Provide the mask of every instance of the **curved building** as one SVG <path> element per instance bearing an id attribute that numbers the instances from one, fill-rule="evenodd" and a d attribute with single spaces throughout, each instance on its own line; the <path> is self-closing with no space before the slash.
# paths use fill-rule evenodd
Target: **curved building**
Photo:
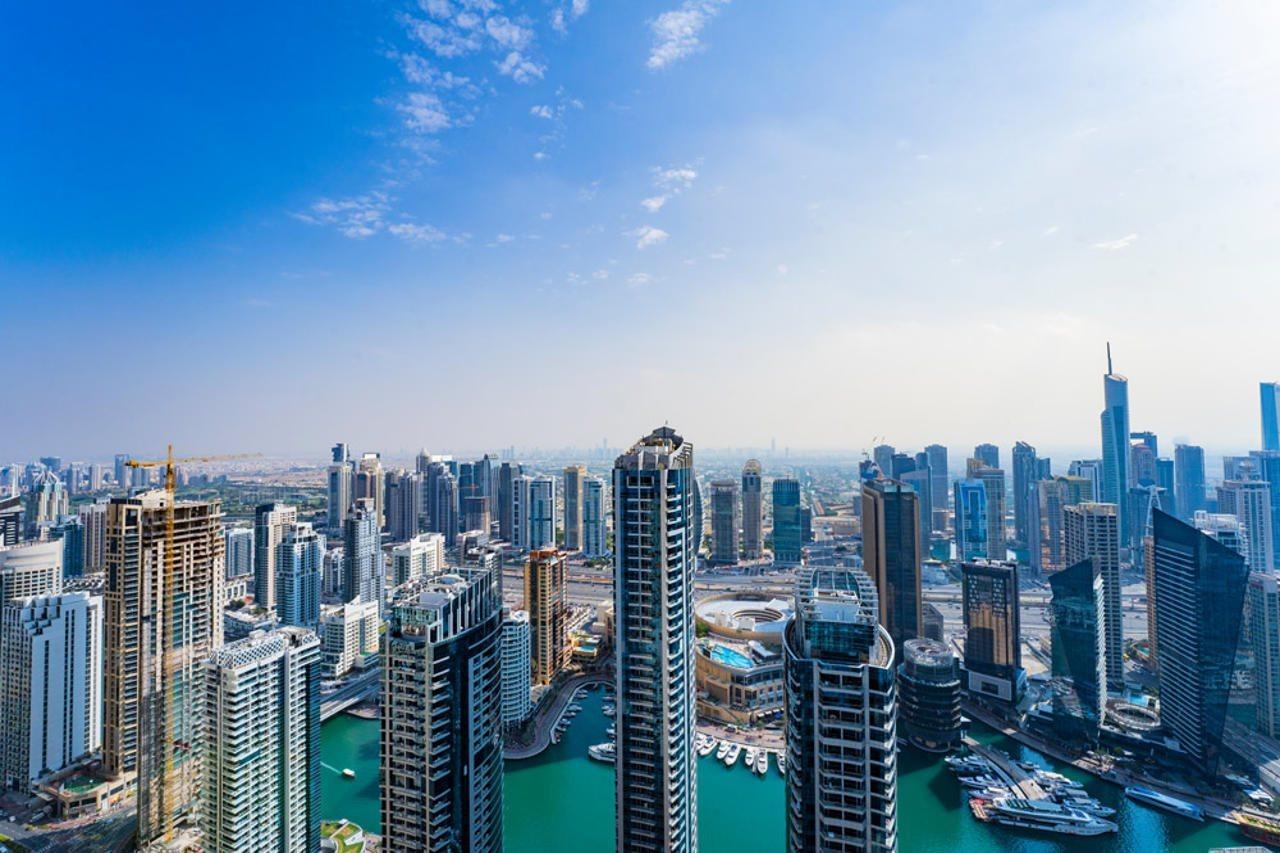
<path id="1" fill-rule="evenodd" d="M 927 639 L 911 639 L 904 644 L 903 661 L 898 671 L 899 715 L 902 733 L 914 747 L 931 752 L 946 752 L 960 745 L 963 733 L 961 706 L 963 689 L 957 658 L 943 642 Z"/>

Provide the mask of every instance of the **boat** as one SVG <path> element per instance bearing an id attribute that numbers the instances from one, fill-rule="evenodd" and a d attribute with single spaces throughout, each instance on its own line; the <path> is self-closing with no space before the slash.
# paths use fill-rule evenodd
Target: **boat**
<path id="1" fill-rule="evenodd" d="M 1032 774 L 1035 781 L 1044 785 L 1073 789 L 1082 789 L 1083 785 L 1061 774 L 1055 772 L 1044 770 L 1037 770 Z"/>
<path id="2" fill-rule="evenodd" d="M 349 779 L 357 777 L 355 771 L 349 768 L 344 768 L 341 772 L 343 776 Z"/>
<path id="3" fill-rule="evenodd" d="M 1280 847 L 1280 821 L 1245 812 L 1238 812 L 1237 816 L 1239 829 L 1243 834 L 1252 839 L 1272 847 Z"/>
<path id="4" fill-rule="evenodd" d="M 983 774 L 984 775 L 961 777 L 960 782 L 964 787 L 978 789 L 993 787 L 998 787 L 1002 785 L 1002 780 L 994 776 Z"/>
<path id="5" fill-rule="evenodd" d="M 1125 788 L 1126 796 L 1139 802 L 1156 807 L 1193 820 L 1204 821 L 1203 810 L 1198 806 L 1151 789 L 1140 786 L 1129 786 Z"/>
<path id="6" fill-rule="evenodd" d="M 1117 825 L 1079 810 L 1066 807 L 1048 800 L 1028 800 L 1023 798 L 1001 797 L 989 802 L 985 811 L 989 820 L 1008 826 L 1031 830 L 1083 836 L 1093 836 L 1117 831 Z"/>
<path id="7" fill-rule="evenodd" d="M 985 759 L 975 755 L 967 756 L 949 756 L 943 760 L 952 771 L 962 775 L 969 774 L 983 773 L 991 770 L 991 763 Z"/>
<path id="8" fill-rule="evenodd" d="M 607 763 L 615 763 L 616 759 L 616 745 L 610 742 L 598 744 L 588 747 L 588 753 L 589 757 L 595 760 Z"/>
<path id="9" fill-rule="evenodd" d="M 725 765 L 731 767 L 737 762 L 742 750 L 741 744 L 731 744 L 727 754 L 724 759 Z"/>
<path id="10" fill-rule="evenodd" d="M 603 705 L 602 710 L 603 714 L 608 717 L 614 717 L 616 713 L 616 709 L 615 706 L 606 704 L 607 705 Z"/>
<path id="11" fill-rule="evenodd" d="M 756 762 L 757 749 L 751 746 L 745 747 L 745 763 L 748 768 L 753 770 Z"/>
<path id="12" fill-rule="evenodd" d="M 567 708 L 567 712 L 571 713 L 575 715 L 583 710 L 582 706 L 578 704 L 572 702 Z"/>
<path id="13" fill-rule="evenodd" d="M 753 768 L 758 775 L 763 775 L 767 774 L 768 766 L 768 751 L 762 748 L 758 751 L 756 761 Z"/>
<path id="14" fill-rule="evenodd" d="M 717 743 L 713 738 L 707 737 L 702 737 L 697 746 L 697 752 L 699 756 L 705 757 L 716 750 Z"/>
<path id="15" fill-rule="evenodd" d="M 1056 801 L 1065 806 L 1083 811 L 1096 817 L 1107 818 L 1117 814 L 1115 809 L 1104 805 L 1096 799 L 1081 795 L 1058 798 Z"/>
<path id="16" fill-rule="evenodd" d="M 777 764 L 780 775 L 785 777 L 786 773 L 786 756 L 785 751 L 780 751 L 777 755 Z"/>
<path id="17" fill-rule="evenodd" d="M 716 758 L 719 760 L 724 760 L 729 752 L 731 745 L 728 741 L 721 741 L 716 752 Z"/>
<path id="18" fill-rule="evenodd" d="M 614 739 L 616 736 L 616 725 L 612 724 L 606 729 L 606 734 L 610 739 Z"/>

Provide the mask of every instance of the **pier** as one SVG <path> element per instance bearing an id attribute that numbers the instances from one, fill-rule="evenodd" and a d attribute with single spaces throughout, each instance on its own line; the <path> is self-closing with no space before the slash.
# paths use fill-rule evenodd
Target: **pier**
<path id="1" fill-rule="evenodd" d="M 985 746 L 970 738 L 966 738 L 965 742 L 970 751 L 990 762 L 995 772 L 1001 780 L 1014 794 L 1028 800 L 1044 800 L 1049 798 L 1048 793 L 1033 779 L 1029 773 L 1020 767 L 1001 751 Z"/>

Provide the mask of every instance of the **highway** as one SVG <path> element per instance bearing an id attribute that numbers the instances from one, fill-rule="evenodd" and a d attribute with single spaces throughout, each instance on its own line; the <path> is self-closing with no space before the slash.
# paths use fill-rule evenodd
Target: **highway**
<path id="1" fill-rule="evenodd" d="M 321 721 L 327 720 L 339 713 L 375 695 L 380 687 L 380 666 L 366 671 L 350 678 L 334 692 L 321 695 Z"/>

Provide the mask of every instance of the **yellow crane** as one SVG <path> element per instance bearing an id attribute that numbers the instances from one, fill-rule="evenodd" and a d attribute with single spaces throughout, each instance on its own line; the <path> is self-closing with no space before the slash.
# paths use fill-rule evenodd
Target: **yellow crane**
<path id="1" fill-rule="evenodd" d="M 162 650 L 160 658 L 162 671 L 160 702 L 167 702 L 171 685 L 170 675 L 176 670 L 172 645 L 175 537 L 176 472 L 178 463 L 199 463 L 254 458 L 262 454 L 241 454 L 183 457 L 173 457 L 173 444 L 168 444 L 166 458 L 159 460 L 128 459 L 124 464 L 131 469 L 164 469 L 164 488 L 166 492 L 164 565 L 161 580 L 160 598 L 162 605 L 162 616 L 159 630 Z M 178 744 L 172 730 L 172 714 L 168 708 L 163 708 L 164 732 L 163 740 L 165 777 L 163 781 L 164 799 L 160 816 L 165 841 L 171 841 L 173 836 L 173 807 L 174 799 L 172 790 L 175 746 L 187 751 L 191 745 L 185 740 Z M 189 644 L 184 647 L 184 665 L 190 664 Z"/>

